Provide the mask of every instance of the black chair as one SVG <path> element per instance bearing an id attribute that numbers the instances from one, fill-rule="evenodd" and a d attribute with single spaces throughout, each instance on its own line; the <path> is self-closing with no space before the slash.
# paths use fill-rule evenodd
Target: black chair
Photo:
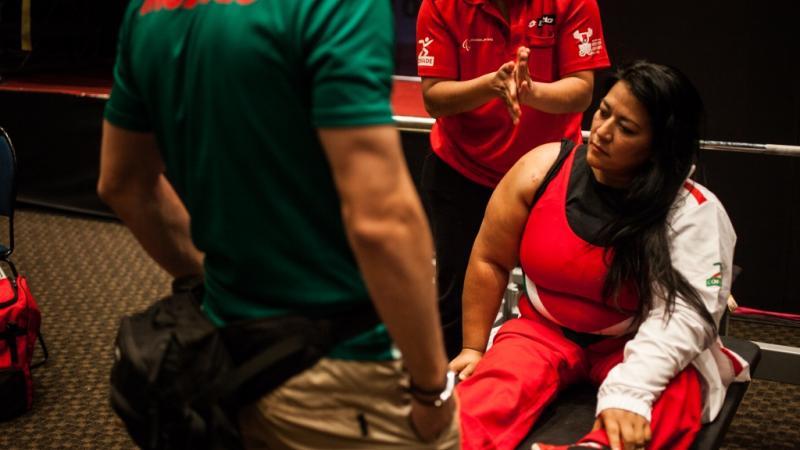
<path id="1" fill-rule="evenodd" d="M 15 152 L 10 139 L 4 129 L 0 127 L 0 216 L 6 217 L 8 221 L 8 240 L 4 242 L 0 240 L 0 261 L 6 262 L 14 273 L 15 279 L 17 275 L 16 269 L 9 259 L 14 249 L 14 212 L 16 201 L 16 171 L 17 169 Z"/>
<path id="2" fill-rule="evenodd" d="M 591 429 L 595 418 L 596 389 L 588 385 L 577 385 L 561 393 L 555 403 L 548 406 L 523 442 L 516 449 L 521 450 L 528 450 L 534 442 L 541 442 L 552 444 L 567 444 L 576 442 Z M 692 446 L 692 450 L 714 450 L 719 448 L 750 383 L 732 383 L 729 387 L 721 411 L 714 421 L 703 426 Z M 725 346 L 738 354 L 750 364 L 750 371 L 753 373 L 760 359 L 760 350 L 757 345 L 749 341 L 723 335 L 722 340 Z"/>

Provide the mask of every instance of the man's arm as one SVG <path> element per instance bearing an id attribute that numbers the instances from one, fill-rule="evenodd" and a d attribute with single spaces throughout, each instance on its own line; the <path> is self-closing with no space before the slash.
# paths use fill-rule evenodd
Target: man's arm
<path id="1" fill-rule="evenodd" d="M 111 207 L 148 253 L 157 263 L 174 277 L 203 273 L 203 255 L 192 243 L 189 230 L 190 218 L 184 205 L 163 173 L 164 167 L 154 135 L 150 133 L 133 132 L 115 126 L 105 120 L 103 127 L 100 174 L 98 193 L 102 200 Z"/>
<path id="2" fill-rule="evenodd" d="M 398 133 L 393 125 L 381 125 L 368 127 L 319 129 L 319 136 L 331 166 L 335 183 L 342 202 L 342 215 L 347 235 L 371 298 L 381 318 L 402 354 L 413 383 L 423 390 L 432 391 L 443 388 L 447 365 L 437 305 L 437 297 L 432 263 L 433 245 L 429 227 L 403 157 Z M 423 441 L 433 439 L 450 424 L 453 416 L 453 403 L 440 408 L 432 408 L 415 401 L 412 405 L 411 420 Z"/>
<path id="3" fill-rule="evenodd" d="M 331 165 L 335 181 L 342 203 L 342 214 L 347 234 L 373 302 L 398 347 L 402 352 L 408 369 L 416 385 L 432 388 L 441 386 L 445 378 L 447 362 L 445 355 L 436 301 L 436 289 L 432 264 L 433 246 L 428 224 L 405 163 L 396 129 L 392 125 L 335 129 L 320 129 L 319 136 Z"/>

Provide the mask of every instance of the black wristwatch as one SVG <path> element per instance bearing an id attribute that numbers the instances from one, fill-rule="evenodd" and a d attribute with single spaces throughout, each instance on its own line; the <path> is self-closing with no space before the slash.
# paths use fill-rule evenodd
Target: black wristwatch
<path id="1" fill-rule="evenodd" d="M 422 389 L 414 385 L 413 381 L 411 381 L 408 391 L 415 400 L 425 405 L 438 408 L 443 406 L 452 397 L 455 386 L 455 371 L 449 370 L 446 375 L 445 384 L 443 389 L 428 390 Z"/>

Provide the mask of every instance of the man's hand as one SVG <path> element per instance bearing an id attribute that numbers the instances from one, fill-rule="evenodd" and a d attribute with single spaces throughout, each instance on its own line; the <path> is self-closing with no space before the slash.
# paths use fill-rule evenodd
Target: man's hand
<path id="1" fill-rule="evenodd" d="M 602 411 L 595 422 L 592 431 L 599 429 L 605 429 L 608 437 L 610 446 L 614 450 L 627 450 L 644 449 L 646 445 L 651 439 L 651 431 L 649 423 L 643 416 L 632 412 L 620 409 L 610 408 Z"/>
<path id="2" fill-rule="evenodd" d="M 509 61 L 501 66 L 493 75 L 490 81 L 490 86 L 495 95 L 504 101 L 515 126 L 519 121 L 521 110 L 517 96 L 517 87 L 514 75 L 515 69 L 515 62 Z"/>
<path id="3" fill-rule="evenodd" d="M 514 71 L 514 78 L 517 89 L 518 103 L 529 105 L 534 93 L 535 86 L 530 76 L 528 65 L 528 60 L 530 53 L 530 49 L 526 47 L 519 47 L 517 51 L 517 56 L 516 67 Z"/>
<path id="4" fill-rule="evenodd" d="M 450 362 L 449 369 L 457 373 L 460 380 L 463 380 L 469 377 L 474 371 L 478 363 L 483 358 L 483 352 L 468 348 L 464 348 L 459 355 Z"/>
<path id="5" fill-rule="evenodd" d="M 420 403 L 412 397 L 412 406 L 410 416 L 411 424 L 419 439 L 423 442 L 431 442 L 437 439 L 448 429 L 452 422 L 458 409 L 458 403 L 457 396 L 454 394 L 445 404 L 440 407 L 431 406 Z"/>

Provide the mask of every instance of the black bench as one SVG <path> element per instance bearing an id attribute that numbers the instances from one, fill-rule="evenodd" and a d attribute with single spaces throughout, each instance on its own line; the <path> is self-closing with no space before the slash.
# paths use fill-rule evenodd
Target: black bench
<path id="1" fill-rule="evenodd" d="M 577 385 L 561 393 L 556 402 L 547 407 L 524 441 L 518 446 L 516 450 L 529 450 L 534 442 L 541 442 L 552 444 L 568 444 L 576 442 L 590 430 L 595 419 L 596 389 L 588 385 Z M 717 418 L 712 422 L 703 426 L 694 442 L 692 450 L 714 450 L 719 448 L 750 383 L 734 383 L 728 388 L 725 401 Z M 722 337 L 724 345 L 738 354 L 750 364 L 752 374 L 760 359 L 760 348 L 752 342 L 727 336 Z"/>

